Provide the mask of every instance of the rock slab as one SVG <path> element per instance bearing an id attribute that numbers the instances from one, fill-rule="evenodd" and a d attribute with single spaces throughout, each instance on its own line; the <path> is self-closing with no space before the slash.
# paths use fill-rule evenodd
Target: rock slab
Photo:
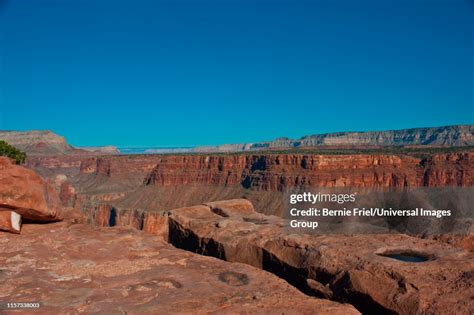
<path id="1" fill-rule="evenodd" d="M 283 219 L 250 211 L 248 200 L 231 200 L 171 210 L 169 216 L 169 241 L 175 246 L 194 252 L 219 258 L 227 261 L 244 263 L 272 272 L 307 294 L 350 303 L 366 314 L 474 314 L 474 253 L 468 249 L 434 240 L 422 239 L 402 234 L 350 235 L 309 235 L 290 230 Z M 419 262 L 402 261 L 403 255 L 417 258 Z"/>
<path id="2" fill-rule="evenodd" d="M 353 306 L 307 296 L 276 276 L 245 264 L 225 262 L 212 257 L 207 257 L 174 248 L 159 237 L 149 235 L 131 228 L 97 228 L 71 220 L 44 225 L 25 225 L 21 235 L 7 234 L 0 235 L 0 279 L 1 283 L 0 300 L 20 302 L 40 302 L 41 306 L 34 314 L 229 314 L 320 314 L 343 315 L 360 314 Z M 19 311 L 3 312 L 2 314 L 17 314 Z"/>

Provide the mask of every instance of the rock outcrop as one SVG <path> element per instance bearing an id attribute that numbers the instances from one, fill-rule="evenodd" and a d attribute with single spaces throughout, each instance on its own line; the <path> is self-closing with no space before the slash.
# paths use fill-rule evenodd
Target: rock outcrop
<path id="1" fill-rule="evenodd" d="M 434 239 L 422 239 L 402 234 L 352 235 L 309 235 L 290 229 L 284 219 L 255 212 L 249 200 L 228 200 L 181 208 L 159 213 L 155 212 L 119 210 L 109 206 L 98 207 L 85 214 L 93 224 L 103 226 L 133 226 L 142 230 L 160 235 L 175 246 L 198 254 L 215 257 L 226 261 L 244 263 L 273 273 L 308 295 L 352 304 L 365 314 L 468 314 L 474 311 L 473 296 L 473 269 L 474 253 L 465 243 L 472 240 L 472 235 L 468 235 L 456 245 Z M 419 258 L 418 262 L 406 262 L 394 258 L 405 256 Z"/>
<path id="2" fill-rule="evenodd" d="M 214 258 L 201 256 L 172 247 L 160 238 L 127 228 L 99 229 L 70 220 L 47 225 L 26 225 L 21 235 L 3 235 L 0 239 L 0 257 L 2 288 L 0 292 L 0 299 L 4 301 L 27 302 L 40 302 L 40 308 L 28 311 L 44 314 L 97 314 L 101 313 L 114 314 L 118 313 L 137 314 L 235 314 L 244 312 L 251 314 L 321 314 L 344 315 L 360 314 L 355 308 L 349 305 L 307 296 L 276 276 L 245 264 L 225 262 Z"/>
<path id="3" fill-rule="evenodd" d="M 0 157 L 0 208 L 12 210 L 21 215 L 23 219 L 41 222 L 46 222 L 57 221 L 61 219 L 61 210 L 58 196 L 54 188 L 32 170 L 16 165 L 9 158 Z"/>
<path id="4" fill-rule="evenodd" d="M 250 211 L 248 200 L 224 202 L 172 210 L 169 216 L 169 240 L 175 246 L 195 252 L 220 258 L 228 261 L 245 263 L 271 272 L 283 278 L 307 294 L 349 302 L 365 314 L 395 313 L 400 314 L 421 314 L 426 313 L 449 314 L 467 314 L 474 311 L 472 300 L 474 290 L 472 268 L 473 254 L 447 245 L 403 235 L 366 235 L 346 236 L 342 235 L 320 236 L 297 234 L 292 231 L 285 230 L 285 223 L 279 218 L 263 215 Z M 404 251 L 427 257 L 427 261 L 423 263 L 412 263 L 399 261 L 388 257 L 390 253 L 403 253 Z"/>

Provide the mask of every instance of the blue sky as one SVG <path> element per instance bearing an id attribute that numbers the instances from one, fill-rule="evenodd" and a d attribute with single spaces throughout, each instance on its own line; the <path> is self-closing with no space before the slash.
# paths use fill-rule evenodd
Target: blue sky
<path id="1" fill-rule="evenodd" d="M 17 0 L 0 0 L 0 129 L 17 130 L 48 129 L 65 136 L 73 145 L 182 146 L 247 142 L 272 139 L 280 136 L 297 137 L 309 134 L 353 130 L 376 130 L 474 123 L 474 61 L 474 2 L 469 0 L 303 1 L 292 0 L 192 1 L 170 0 L 165 1 Z"/>

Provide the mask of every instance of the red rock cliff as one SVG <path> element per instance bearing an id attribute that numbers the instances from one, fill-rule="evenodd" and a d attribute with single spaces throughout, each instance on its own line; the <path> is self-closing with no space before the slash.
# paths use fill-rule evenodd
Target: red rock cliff
<path id="1" fill-rule="evenodd" d="M 423 185 L 426 186 L 434 187 L 447 186 L 472 186 L 474 182 L 474 153 L 462 153 L 458 154 L 436 154 L 420 163 L 424 166 Z"/>
<path id="2" fill-rule="evenodd" d="M 153 169 L 161 159 L 161 156 L 155 155 L 144 156 L 138 155 L 136 156 L 116 156 L 94 157 L 83 159 L 80 165 L 80 173 L 85 174 L 103 175 L 109 177 L 114 177 L 127 176 L 141 174 L 145 175 Z"/>
<path id="3" fill-rule="evenodd" d="M 144 185 L 167 186 L 173 186 L 193 184 L 205 184 L 231 186 L 235 185 L 262 190 L 279 191 L 289 188 L 305 186 L 328 187 L 378 188 L 395 187 L 443 186 L 447 185 L 466 186 L 473 185 L 474 153 L 458 153 L 456 154 L 438 154 L 423 160 L 408 156 L 382 155 L 305 155 L 297 154 L 210 156 L 200 156 L 196 155 L 163 157 L 144 180 Z"/>

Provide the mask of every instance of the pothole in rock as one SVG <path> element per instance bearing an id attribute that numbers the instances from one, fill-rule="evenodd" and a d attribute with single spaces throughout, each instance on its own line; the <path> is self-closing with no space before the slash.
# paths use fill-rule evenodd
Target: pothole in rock
<path id="1" fill-rule="evenodd" d="M 409 250 L 394 250 L 392 251 L 386 251 L 381 253 L 377 253 L 377 255 L 397 260 L 404 262 L 416 263 L 420 263 L 430 261 L 435 259 L 436 258 L 432 255 L 418 252 Z"/>

